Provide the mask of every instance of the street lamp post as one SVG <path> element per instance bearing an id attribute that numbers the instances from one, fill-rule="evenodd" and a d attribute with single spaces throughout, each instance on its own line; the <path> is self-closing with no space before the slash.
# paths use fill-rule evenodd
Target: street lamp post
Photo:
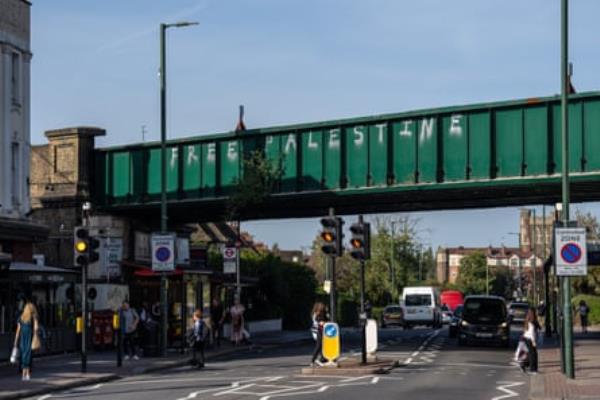
<path id="1" fill-rule="evenodd" d="M 570 74 L 568 62 L 568 0 L 561 0 L 561 80 L 562 94 L 561 98 L 562 124 L 562 133 L 561 137 L 562 147 L 562 183 L 563 227 L 569 227 L 569 202 L 570 198 L 569 177 L 568 120 L 568 98 L 570 82 Z M 572 322 L 570 286 L 571 282 L 570 277 L 564 276 L 562 279 L 562 284 L 563 304 L 564 364 L 565 375 L 571 379 L 575 378 L 572 333 Z"/>
<path id="2" fill-rule="evenodd" d="M 183 27 L 197 25 L 197 22 L 179 22 L 175 23 L 167 24 L 160 23 L 160 108 L 161 130 L 161 233 L 167 233 L 167 223 L 168 219 L 167 214 L 166 175 L 166 42 L 165 38 L 167 29 L 173 27 Z M 161 355 L 165 356 L 167 352 L 167 327 L 168 323 L 167 314 L 168 310 L 167 301 L 167 293 L 168 289 L 166 273 L 161 274 L 160 294 L 161 312 L 161 330 L 160 345 Z"/>
<path id="3" fill-rule="evenodd" d="M 394 240 L 395 232 L 395 227 L 396 221 L 391 221 L 391 230 L 390 241 L 391 245 L 390 254 L 390 268 L 391 272 L 392 298 L 393 303 L 396 299 L 396 294 L 397 290 L 396 287 L 394 266 L 395 246 Z"/>

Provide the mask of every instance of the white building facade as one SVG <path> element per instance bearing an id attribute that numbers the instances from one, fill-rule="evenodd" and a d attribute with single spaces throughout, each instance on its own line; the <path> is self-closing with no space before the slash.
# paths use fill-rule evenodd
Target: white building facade
<path id="1" fill-rule="evenodd" d="M 30 3 L 24 0 L 0 0 L 0 217 L 20 219 L 24 219 L 30 210 L 29 181 L 30 145 L 30 63 L 32 55 L 30 48 Z"/>

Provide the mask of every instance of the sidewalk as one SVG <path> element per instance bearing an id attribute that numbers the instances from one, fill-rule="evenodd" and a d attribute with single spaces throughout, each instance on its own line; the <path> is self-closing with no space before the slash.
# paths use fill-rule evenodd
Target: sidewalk
<path id="1" fill-rule="evenodd" d="M 131 376 L 173 368 L 186 365 L 190 359 L 190 354 L 181 354 L 177 351 L 169 352 L 168 356 L 163 358 L 142 358 L 137 361 L 132 360 L 124 361 L 122 367 L 116 368 L 116 353 L 113 351 L 88 353 L 87 374 L 80 373 L 81 363 L 79 353 L 75 353 L 53 356 L 34 358 L 32 374 L 32 379 L 26 383 L 21 380 L 16 366 L 5 363 L 0 364 L 0 399 L 15 399 L 34 396 L 78 387 L 91 385 Z M 253 344 L 249 346 L 241 346 L 235 347 L 226 341 L 217 349 L 207 349 L 206 354 L 207 362 L 217 357 L 249 350 L 256 347 L 274 347 L 311 340 L 309 331 L 285 331 L 258 335 L 252 338 Z"/>
<path id="2" fill-rule="evenodd" d="M 600 399 L 600 325 L 590 329 L 589 334 L 582 335 L 577 327 L 574 333 L 575 379 L 568 380 L 561 372 L 560 351 L 556 338 L 549 339 L 539 350 L 539 374 L 531 377 L 530 399 L 544 399 L 548 400 L 557 399 L 565 400 L 594 399 Z"/>

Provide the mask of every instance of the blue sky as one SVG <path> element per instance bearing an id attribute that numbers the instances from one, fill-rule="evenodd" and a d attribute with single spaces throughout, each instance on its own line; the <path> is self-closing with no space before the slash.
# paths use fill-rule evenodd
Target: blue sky
<path id="1" fill-rule="evenodd" d="M 168 134 L 172 138 L 229 131 L 235 126 L 238 104 L 245 104 L 247 127 L 260 127 L 402 111 L 433 107 L 557 94 L 560 90 L 560 0 L 466 0 L 374 1 L 328 0 L 114 0 L 92 1 L 68 0 L 35 1 L 32 8 L 32 143 L 45 143 L 43 131 L 67 126 L 92 125 L 105 128 L 108 135 L 97 142 L 98 147 L 142 141 L 142 126 L 146 126 L 146 141 L 159 139 L 158 24 L 180 20 L 200 21 L 200 26 L 168 30 Z M 480 246 L 517 243 L 517 237 L 506 233 L 518 231 L 518 208 L 488 210 L 414 213 L 419 218 L 424 240 L 434 245 Z M 574 83 L 578 91 L 600 90 L 600 56 L 598 49 L 600 3 L 596 0 L 571 1 L 570 59 L 574 64 Z M 319 226 L 316 219 L 286 221 L 263 221 L 244 224 L 261 240 L 291 249 L 309 245 Z M 596 213 L 600 208 L 595 203 L 583 207 Z"/>

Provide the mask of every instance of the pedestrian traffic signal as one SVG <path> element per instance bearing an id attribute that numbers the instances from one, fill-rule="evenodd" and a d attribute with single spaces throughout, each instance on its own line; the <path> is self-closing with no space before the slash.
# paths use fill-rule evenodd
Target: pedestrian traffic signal
<path id="1" fill-rule="evenodd" d="M 337 217 L 327 217 L 321 219 L 322 230 L 320 235 L 323 242 L 321 249 L 325 254 L 335 256 L 340 256 L 343 254 L 342 237 L 342 228 L 343 222 L 341 218 Z"/>
<path id="2" fill-rule="evenodd" d="M 353 224 L 350 228 L 352 235 L 350 242 L 350 255 L 354 258 L 360 260 L 365 260 L 370 258 L 370 224 L 360 221 Z"/>

